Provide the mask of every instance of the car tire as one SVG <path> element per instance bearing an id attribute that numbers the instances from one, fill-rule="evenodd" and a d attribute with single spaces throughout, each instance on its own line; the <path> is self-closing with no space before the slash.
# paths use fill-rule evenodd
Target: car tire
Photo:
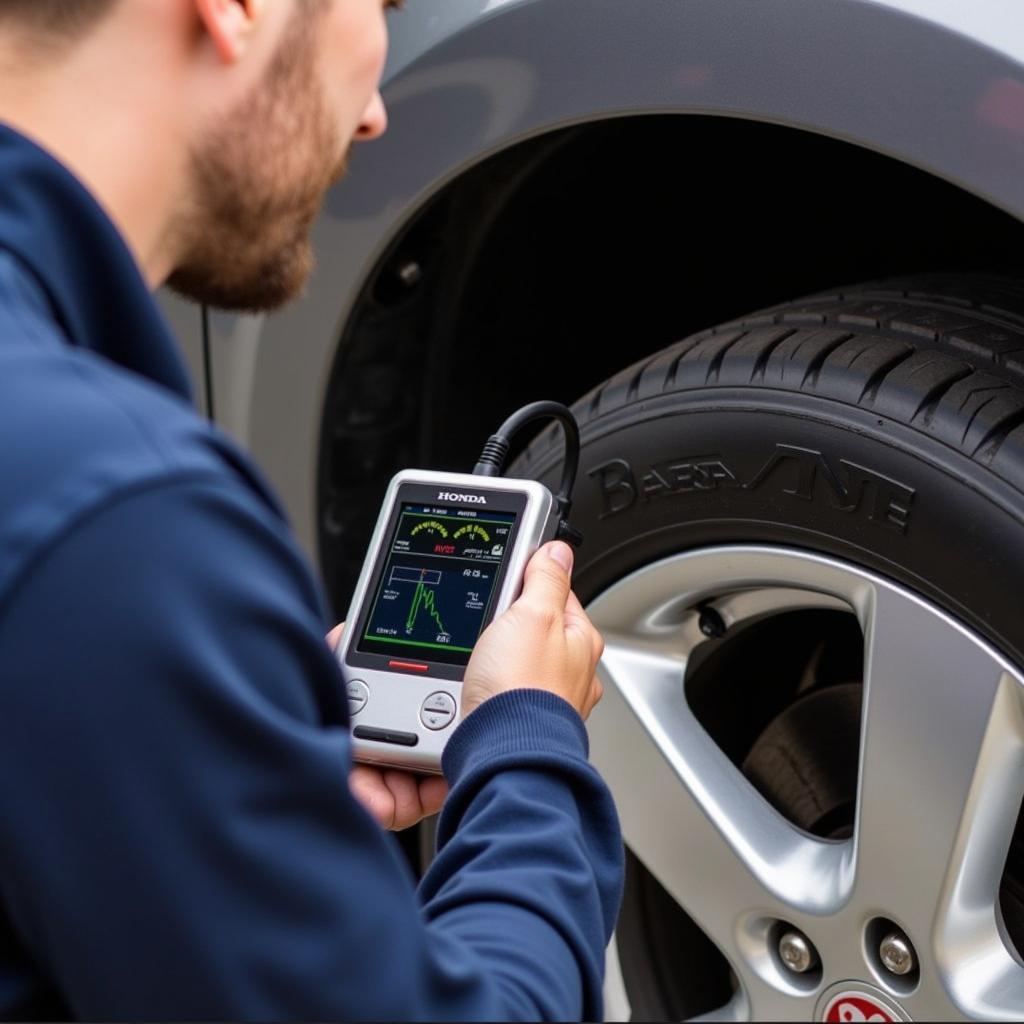
<path id="1" fill-rule="evenodd" d="M 774 546 L 838 560 L 895 583 L 937 607 L 1015 665 L 1024 665 L 1024 625 L 1016 599 L 1024 576 L 1024 288 L 1011 278 L 933 275 L 867 283 L 787 303 L 694 335 L 622 371 L 575 403 L 582 444 L 572 521 L 586 538 L 577 555 L 574 586 L 586 605 L 631 574 L 675 554 L 732 545 Z M 631 856 L 624 910 L 617 937 L 623 974 L 635 1019 L 681 1019 L 720 1007 L 731 983 L 729 969 L 701 932 L 663 891 L 637 858 Z M 509 472 L 557 484 L 562 457 L 560 435 L 554 427 L 538 437 Z M 1024 869 L 1011 851 L 1000 894 L 1007 930 L 1018 947 L 1024 924 L 1019 895 Z"/>

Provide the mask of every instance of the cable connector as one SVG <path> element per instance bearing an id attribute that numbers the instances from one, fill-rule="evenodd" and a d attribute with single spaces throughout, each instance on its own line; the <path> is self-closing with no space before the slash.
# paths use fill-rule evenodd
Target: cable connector
<path id="1" fill-rule="evenodd" d="M 571 410 L 559 403 L 548 401 L 540 401 L 524 407 L 511 415 L 497 432 L 488 439 L 473 470 L 473 475 L 488 476 L 497 476 L 503 473 L 510 447 L 510 438 L 529 422 L 541 418 L 555 418 L 562 424 L 565 440 L 565 454 L 560 489 L 555 499 L 559 517 L 556 538 L 565 541 L 576 549 L 583 543 L 583 535 L 568 523 L 572 502 L 571 498 L 578 467 L 580 443 L 578 426 Z"/>
<path id="2" fill-rule="evenodd" d="M 473 470 L 473 475 L 490 476 L 498 476 L 502 473 L 508 454 L 510 446 L 509 441 L 497 434 L 493 434 L 485 444 L 478 461 Z"/>
<path id="3" fill-rule="evenodd" d="M 555 539 L 561 540 L 569 544 L 574 548 L 579 548 L 584 540 L 583 534 L 568 522 L 568 517 L 571 511 L 571 502 L 555 498 L 559 513 L 559 523 L 556 533 Z"/>

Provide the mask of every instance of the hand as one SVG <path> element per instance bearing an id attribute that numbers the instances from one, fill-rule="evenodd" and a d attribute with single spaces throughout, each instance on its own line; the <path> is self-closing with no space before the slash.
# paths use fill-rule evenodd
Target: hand
<path id="1" fill-rule="evenodd" d="M 462 692 L 462 714 L 467 715 L 489 697 L 518 688 L 544 689 L 564 699 L 586 718 L 602 696 L 602 686 L 595 673 L 605 644 L 570 588 L 573 551 L 568 545 L 557 540 L 542 547 L 527 564 L 522 595 L 507 611 L 492 622 L 479 639 L 468 664 Z"/>
<path id="2" fill-rule="evenodd" d="M 447 782 L 442 777 L 423 777 L 395 769 L 383 769 L 357 763 L 349 774 L 349 788 L 353 795 L 383 828 L 396 831 L 411 827 L 427 816 L 437 813 L 443 804 L 448 792 Z M 341 639 L 345 624 L 341 623 L 327 635 L 327 643 L 333 651 Z"/>
<path id="3" fill-rule="evenodd" d="M 425 817 L 435 814 L 441 809 L 448 792 L 447 782 L 441 776 L 419 776 L 397 769 L 384 769 L 356 763 L 349 774 L 349 788 L 353 795 L 383 828 L 398 831 L 413 826 Z"/>

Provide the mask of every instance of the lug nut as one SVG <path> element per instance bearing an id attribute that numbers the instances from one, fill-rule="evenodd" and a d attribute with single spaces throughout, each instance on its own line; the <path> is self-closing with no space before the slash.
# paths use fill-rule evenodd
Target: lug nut
<path id="1" fill-rule="evenodd" d="M 898 976 L 904 976 L 912 972 L 916 966 L 916 960 L 913 948 L 908 938 L 899 932 L 891 932 L 884 937 L 880 944 L 879 955 L 882 963 L 886 970 Z"/>
<path id="2" fill-rule="evenodd" d="M 779 940 L 778 950 L 781 960 L 788 969 L 796 973 L 802 974 L 813 968 L 819 961 L 814 947 L 806 937 L 796 930 L 786 930 Z"/>

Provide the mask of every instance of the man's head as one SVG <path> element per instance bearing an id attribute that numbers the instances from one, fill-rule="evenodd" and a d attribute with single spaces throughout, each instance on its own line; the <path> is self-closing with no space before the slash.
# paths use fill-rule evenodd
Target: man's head
<path id="1" fill-rule="evenodd" d="M 153 200 L 166 207 L 158 241 L 166 256 L 159 275 L 188 297 L 224 308 L 254 310 L 273 309 L 300 293 L 312 267 L 310 232 L 325 193 L 342 175 L 352 141 L 379 137 L 387 123 L 378 90 L 386 52 L 385 8 L 396 5 L 394 0 L 0 0 L 0 30 L 19 25 L 24 39 L 41 43 L 55 62 L 87 45 L 125 57 L 126 104 L 148 102 L 178 141 L 180 170 Z M 141 73 L 165 83 L 156 100 L 143 101 Z M 133 54 L 125 54 L 133 39 L 150 54 L 145 68 L 131 68 Z"/>
<path id="2" fill-rule="evenodd" d="M 386 47 L 381 0 L 295 0 L 267 66 L 246 96 L 197 136 L 192 153 L 194 207 L 183 220 L 182 257 L 169 283 L 187 296 L 220 307 L 268 310 L 297 295 L 312 268 L 310 233 L 325 192 L 341 178 L 352 139 L 377 137 L 385 128 L 385 114 L 377 90 Z M 211 11 L 208 22 L 221 12 Z"/>

